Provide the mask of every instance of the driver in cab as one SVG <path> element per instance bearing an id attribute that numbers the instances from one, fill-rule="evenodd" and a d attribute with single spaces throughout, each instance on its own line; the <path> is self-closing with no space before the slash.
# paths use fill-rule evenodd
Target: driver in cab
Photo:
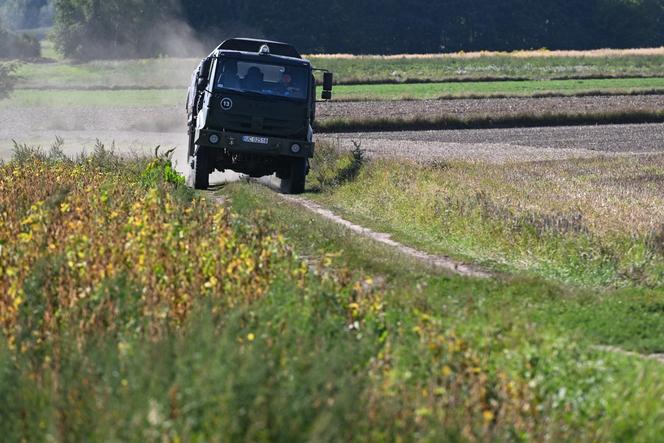
<path id="1" fill-rule="evenodd" d="M 280 90 L 283 96 L 295 96 L 298 94 L 299 90 L 293 82 L 293 78 L 291 74 L 287 69 L 282 75 L 280 83 Z"/>

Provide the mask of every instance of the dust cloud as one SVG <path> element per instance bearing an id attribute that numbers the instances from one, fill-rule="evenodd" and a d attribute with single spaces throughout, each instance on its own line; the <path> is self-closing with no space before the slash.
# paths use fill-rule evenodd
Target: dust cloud
<path id="1" fill-rule="evenodd" d="M 172 17 L 155 24 L 148 33 L 141 36 L 141 44 L 157 50 L 153 53 L 162 54 L 152 59 L 128 58 L 101 59 L 103 55 L 108 56 L 108 46 L 104 44 L 93 48 L 93 59 L 77 66 L 90 74 L 82 76 L 49 77 L 45 75 L 24 79 L 21 91 L 8 101 L 0 102 L 0 160 L 11 158 L 14 141 L 47 149 L 57 137 L 64 139 L 64 151 L 72 157 L 83 152 L 90 152 L 98 141 L 122 154 L 151 155 L 157 145 L 167 149 L 176 148 L 174 159 L 181 173 L 188 173 L 185 98 L 191 75 L 201 58 L 207 55 L 223 40 L 236 36 L 262 37 L 261 33 L 251 27 L 235 24 L 203 32 L 196 31 L 182 19 Z M 111 98 L 85 103 L 84 97 L 80 102 L 67 98 L 62 103 L 58 97 L 77 94 L 106 94 Z M 214 174 L 213 182 L 237 179 L 233 174 Z M 141 95 L 146 93 L 160 96 L 155 104 L 146 104 Z M 131 49 L 120 46 L 115 48 L 116 54 L 131 54 Z M 31 100 L 26 91 L 33 95 L 45 94 L 38 101 Z"/>

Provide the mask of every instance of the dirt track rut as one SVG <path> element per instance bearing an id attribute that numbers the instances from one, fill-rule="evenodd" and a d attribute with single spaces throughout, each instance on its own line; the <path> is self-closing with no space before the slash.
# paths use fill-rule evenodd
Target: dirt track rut
<path id="1" fill-rule="evenodd" d="M 494 275 L 490 272 L 475 265 L 459 262 L 447 256 L 432 255 L 408 246 L 393 240 L 389 234 L 381 233 L 377 232 L 351 222 L 335 214 L 330 210 L 302 197 L 280 194 L 281 197 L 288 202 L 302 207 L 359 235 L 395 249 L 402 254 L 417 260 L 432 267 L 454 273 L 463 276 L 481 278 L 489 278 Z"/>

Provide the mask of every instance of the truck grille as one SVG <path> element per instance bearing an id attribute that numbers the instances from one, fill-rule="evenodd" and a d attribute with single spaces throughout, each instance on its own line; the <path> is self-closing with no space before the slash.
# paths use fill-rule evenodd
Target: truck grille
<path id="1" fill-rule="evenodd" d="M 246 115 L 231 114 L 224 116 L 221 125 L 226 129 L 233 131 L 248 132 L 273 135 L 285 135 L 283 136 L 293 135 L 302 130 L 302 128 L 294 126 L 292 121 L 273 118 L 269 118 Z"/>

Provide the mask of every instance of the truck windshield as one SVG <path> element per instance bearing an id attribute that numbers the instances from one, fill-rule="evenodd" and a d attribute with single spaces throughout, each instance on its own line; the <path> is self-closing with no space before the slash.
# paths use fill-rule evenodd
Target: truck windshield
<path id="1" fill-rule="evenodd" d="M 216 85 L 217 88 L 254 92 L 268 95 L 298 99 L 306 99 L 308 90 L 308 71 L 305 67 L 229 59 L 220 60 Z"/>

